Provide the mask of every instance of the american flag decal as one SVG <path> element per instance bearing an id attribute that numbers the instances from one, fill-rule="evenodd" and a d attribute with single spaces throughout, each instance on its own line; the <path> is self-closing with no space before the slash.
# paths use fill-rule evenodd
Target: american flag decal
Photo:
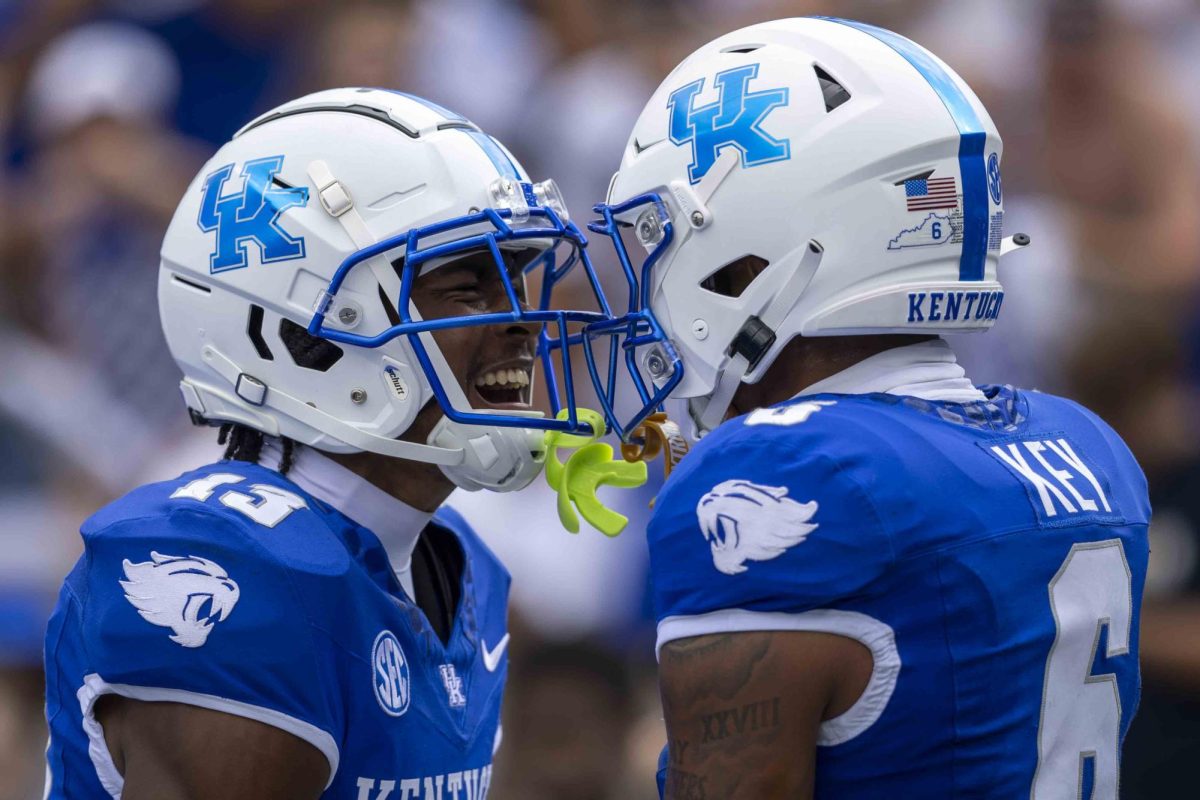
<path id="1" fill-rule="evenodd" d="M 951 176 L 935 178 L 928 177 L 911 179 L 903 182 L 908 211 L 919 211 L 937 209 L 956 209 L 958 205 L 958 192 L 955 178 Z"/>

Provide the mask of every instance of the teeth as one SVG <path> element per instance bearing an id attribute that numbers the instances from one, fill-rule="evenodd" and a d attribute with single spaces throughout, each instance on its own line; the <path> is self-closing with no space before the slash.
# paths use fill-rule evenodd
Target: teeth
<path id="1" fill-rule="evenodd" d="M 531 381 L 530 375 L 526 371 L 519 369 L 501 369 L 487 372 L 475 379 L 475 386 L 493 386 L 498 385 L 508 387 L 527 387 Z"/>

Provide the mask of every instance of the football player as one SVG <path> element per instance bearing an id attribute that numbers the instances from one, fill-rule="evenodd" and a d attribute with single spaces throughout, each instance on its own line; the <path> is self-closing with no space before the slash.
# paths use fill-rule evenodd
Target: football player
<path id="1" fill-rule="evenodd" d="M 144 486 L 96 513 L 81 528 L 86 551 L 66 581 L 47 634 L 48 798 L 323 797 L 406 800 L 486 797 L 500 729 L 500 700 L 505 676 L 507 572 L 459 516 L 439 506 L 455 487 L 511 491 L 528 484 L 543 465 L 545 432 L 589 433 L 575 412 L 547 420 L 531 408 L 531 382 L 539 335 L 594 316 L 529 308 L 524 276 L 537 270 L 546 289 L 581 260 L 582 235 L 569 221 L 553 182 L 534 184 L 503 146 L 458 114 L 416 97 L 374 88 L 319 92 L 279 107 L 248 124 L 212 158 L 187 191 L 165 237 L 159 278 L 161 318 L 169 347 L 183 371 L 182 392 L 193 421 L 220 426 L 226 459 L 165 482 Z"/>
<path id="2" fill-rule="evenodd" d="M 921 46 L 888 31 L 847 20 L 808 17 L 760 24 L 723 36 L 692 53 L 660 86 L 638 120 L 594 230 L 611 236 L 631 286 L 628 314 L 588 328 L 589 341 L 612 339 L 625 346 L 643 408 L 631 418 L 620 418 L 608 375 L 599 375 L 610 425 L 625 437 L 668 396 L 684 399 L 700 440 L 667 480 L 648 528 L 662 696 L 669 741 L 662 763 L 667 798 L 1117 798 L 1119 751 L 1139 699 L 1138 614 L 1147 562 L 1148 500 L 1143 474 L 1120 438 L 1099 418 L 1069 400 L 1005 386 L 973 386 L 942 334 L 990 329 L 1004 302 L 997 261 L 1028 237 L 1002 238 L 1001 139 L 982 104 L 958 75 Z M 628 232 L 648 253 L 639 266 L 625 247 Z"/>

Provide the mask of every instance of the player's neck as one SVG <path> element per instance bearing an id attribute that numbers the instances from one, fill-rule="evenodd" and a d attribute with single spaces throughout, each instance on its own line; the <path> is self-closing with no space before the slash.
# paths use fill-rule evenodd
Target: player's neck
<path id="1" fill-rule="evenodd" d="M 433 513 L 455 489 L 454 485 L 436 465 L 400 459 L 368 452 L 350 454 L 325 454 L 331 459 L 398 500 L 421 511 Z"/>
<path id="2" fill-rule="evenodd" d="M 754 384 L 742 384 L 734 395 L 727 417 L 734 417 L 788 400 L 806 388 L 881 352 L 935 338 L 931 336 L 893 335 L 870 335 L 864 336 L 820 337 L 796 337 L 787 344 L 759 382 Z"/>

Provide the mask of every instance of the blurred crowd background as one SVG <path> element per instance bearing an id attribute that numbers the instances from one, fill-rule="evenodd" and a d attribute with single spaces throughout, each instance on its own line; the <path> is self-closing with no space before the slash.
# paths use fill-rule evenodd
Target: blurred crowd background
<path id="1" fill-rule="evenodd" d="M 176 370 L 161 339 L 155 299 L 158 248 L 169 217 L 189 181 L 210 154 L 246 121 L 284 100 L 317 89 L 350 85 L 398 87 L 459 111 L 508 144 L 536 179 L 555 177 L 579 220 L 603 194 L 637 114 L 663 76 L 691 50 L 724 31 L 771 18 L 819 13 L 853 17 L 897 30 L 937 52 L 977 90 L 1005 137 L 1004 180 L 1008 232 L 1027 231 L 1034 243 L 1002 266 L 1009 300 L 992 334 L 952 340 L 976 382 L 1005 382 L 1068 394 L 1099 412 L 1123 434 L 1148 473 L 1155 510 L 1152 561 L 1142 627 L 1143 701 L 1125 750 L 1124 798 L 1194 797 L 1200 750 L 1200 435 L 1196 385 L 1200 369 L 1200 2 L 1190 0 L 480 0 L 0 0 L 0 575 L 0 800 L 41 797 L 45 737 L 41 693 L 41 636 L 59 583 L 79 553 L 78 523 L 99 505 L 142 482 L 171 476 L 217 456 L 213 430 L 191 428 L 179 398 Z M 636 519 L 622 538 L 564 534 L 554 519 L 552 498 L 453 497 L 468 516 L 488 516 L 483 532 L 514 573 L 510 690 L 492 800 L 637 800 L 654 797 L 654 763 L 664 737 L 654 680 L 653 625 L 646 600 L 644 497 L 625 510 Z"/>

